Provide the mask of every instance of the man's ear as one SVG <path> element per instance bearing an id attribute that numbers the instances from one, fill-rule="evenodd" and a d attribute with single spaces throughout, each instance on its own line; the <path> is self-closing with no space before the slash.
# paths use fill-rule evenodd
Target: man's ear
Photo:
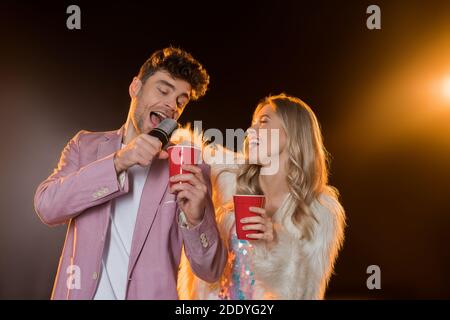
<path id="1" fill-rule="evenodd" d="M 129 94 L 131 98 L 135 98 L 138 94 L 142 88 L 142 82 L 139 78 L 135 77 L 134 77 L 129 87 Z"/>

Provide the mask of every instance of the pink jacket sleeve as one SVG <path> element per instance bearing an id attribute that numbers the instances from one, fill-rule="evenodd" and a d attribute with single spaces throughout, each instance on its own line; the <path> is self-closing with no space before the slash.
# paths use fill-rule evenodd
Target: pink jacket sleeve
<path id="1" fill-rule="evenodd" d="M 35 194 L 34 201 L 35 210 L 42 221 L 46 224 L 51 226 L 64 223 L 80 214 L 86 209 L 106 202 L 116 197 L 128 192 L 128 179 L 125 173 L 123 188 L 120 187 L 114 165 L 113 159 L 114 153 L 81 167 L 79 160 L 80 156 L 79 141 L 84 131 L 80 131 L 66 146 L 63 151 L 57 167 L 51 175 L 39 185 Z"/>
<path id="2" fill-rule="evenodd" d="M 227 250 L 223 243 L 219 234 L 215 218 L 214 207 L 210 197 L 205 209 L 205 214 L 202 222 L 193 228 L 189 229 L 180 226 L 183 237 L 185 252 L 187 259 L 189 260 L 192 271 L 200 278 L 208 282 L 215 282 L 221 277 L 227 260 Z M 203 173 L 207 178 L 208 195 L 211 195 L 211 185 L 209 176 L 209 165 L 207 170 L 203 169 Z"/>

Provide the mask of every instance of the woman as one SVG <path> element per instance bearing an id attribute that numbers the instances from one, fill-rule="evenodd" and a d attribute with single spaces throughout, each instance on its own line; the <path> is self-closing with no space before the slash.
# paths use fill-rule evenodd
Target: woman
<path id="1" fill-rule="evenodd" d="M 202 299 L 322 299 L 344 237 L 345 216 L 344 211 L 338 200 L 337 190 L 328 185 L 327 153 L 323 144 L 319 124 L 313 112 L 304 102 L 297 98 L 282 94 L 275 96 L 269 96 L 259 103 L 253 115 L 253 122 L 244 145 L 244 153 L 248 163 L 234 168 L 221 169 L 213 179 L 216 193 L 220 193 L 220 197 L 216 197 L 222 205 L 217 207 L 217 218 L 222 236 L 227 240 L 229 252 L 229 262 L 221 281 L 214 284 L 209 284 L 197 278 L 192 282 L 193 298 Z M 247 230 L 257 230 L 261 232 L 249 236 L 248 240 L 237 240 L 235 229 L 235 220 L 231 194 L 260 194 L 266 196 L 265 208 L 250 208 L 259 215 L 245 220 Z M 269 132 L 279 132 L 275 136 Z"/>

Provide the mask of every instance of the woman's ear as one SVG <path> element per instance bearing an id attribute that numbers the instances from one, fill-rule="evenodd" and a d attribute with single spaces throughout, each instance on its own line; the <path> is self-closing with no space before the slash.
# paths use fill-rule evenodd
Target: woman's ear
<path id="1" fill-rule="evenodd" d="M 135 98 L 138 94 L 142 87 L 142 82 L 139 78 L 135 77 L 134 77 L 129 87 L 129 94 L 131 98 Z"/>

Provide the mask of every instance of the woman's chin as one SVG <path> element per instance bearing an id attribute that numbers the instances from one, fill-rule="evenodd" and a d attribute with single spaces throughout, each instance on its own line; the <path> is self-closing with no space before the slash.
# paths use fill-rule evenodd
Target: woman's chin
<path id="1" fill-rule="evenodd" d="M 259 158 L 257 154 L 250 154 L 249 158 L 249 164 L 254 164 L 260 166 L 265 166 L 270 164 L 270 160 L 269 162 L 268 159 L 265 159 L 260 157 Z"/>

